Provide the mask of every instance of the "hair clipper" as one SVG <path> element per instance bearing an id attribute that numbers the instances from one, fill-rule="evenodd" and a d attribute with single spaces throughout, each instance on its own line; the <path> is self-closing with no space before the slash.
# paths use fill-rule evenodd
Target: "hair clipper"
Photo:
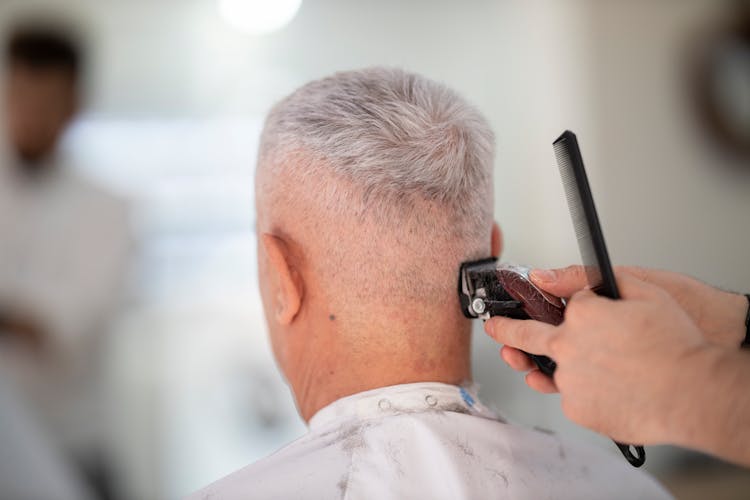
<path id="1" fill-rule="evenodd" d="M 555 325 L 562 323 L 566 305 L 564 301 L 541 290 L 529 280 L 529 268 L 497 263 L 495 258 L 461 264 L 458 291 L 463 313 L 466 317 L 487 319 L 499 315 L 522 319 L 532 319 Z M 588 284 L 595 293 L 613 299 L 619 299 L 620 295 L 605 243 L 576 135 L 568 130 L 552 143 L 554 149 L 583 263 L 586 270 Z M 645 463 L 646 455 L 643 446 L 614 442 L 631 465 L 638 468 Z M 544 355 L 528 354 L 545 375 L 553 376 L 557 363 Z"/>
<path id="2" fill-rule="evenodd" d="M 545 292 L 533 284 L 529 278 L 530 268 L 511 264 L 498 263 L 496 257 L 476 261 L 466 262 L 461 265 L 458 286 L 458 292 L 463 314 L 468 318 L 479 318 L 486 320 L 493 316 L 503 316 L 519 319 L 532 319 L 555 325 L 559 324 L 563 321 L 565 304 L 562 299 Z M 552 376 L 557 364 L 548 357 L 543 355 L 527 353 L 545 375 Z"/>

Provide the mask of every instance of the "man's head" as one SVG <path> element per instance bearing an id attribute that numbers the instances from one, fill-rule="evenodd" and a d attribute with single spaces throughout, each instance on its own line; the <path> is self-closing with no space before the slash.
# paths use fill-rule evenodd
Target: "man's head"
<path id="1" fill-rule="evenodd" d="M 275 355 L 293 389 L 304 418 L 327 401 L 312 394 L 322 387 L 340 387 L 328 398 L 345 395 L 349 391 L 423 379 L 456 382 L 469 377 L 469 325 L 460 312 L 455 287 L 460 262 L 499 251 L 500 233 L 493 229 L 492 171 L 494 151 L 492 131 L 480 113 L 449 88 L 420 76 L 395 69 L 374 68 L 340 73 L 305 85 L 276 105 L 268 115 L 261 138 L 256 184 L 261 291 Z"/>
<path id="2" fill-rule="evenodd" d="M 78 86 L 81 69 L 81 56 L 75 43 L 64 34 L 44 28 L 22 28 L 13 32 L 7 40 L 5 54 L 6 69 L 5 76 L 5 119 L 11 147 L 17 156 L 28 166 L 33 167 L 53 152 L 59 138 L 78 109 Z"/>

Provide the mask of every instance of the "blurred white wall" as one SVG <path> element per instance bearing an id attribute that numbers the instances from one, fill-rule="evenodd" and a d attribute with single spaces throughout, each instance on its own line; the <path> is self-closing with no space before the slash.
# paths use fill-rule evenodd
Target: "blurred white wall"
<path id="1" fill-rule="evenodd" d="M 600 206 L 613 258 L 619 262 L 666 268 L 691 274 L 714 284 L 738 291 L 750 289 L 750 268 L 747 257 L 750 247 L 750 235 L 746 230 L 750 204 L 750 160 L 744 159 L 744 169 L 739 160 L 721 152 L 707 138 L 697 121 L 686 83 L 687 64 L 694 48 L 692 41 L 716 22 L 725 18 L 729 2 L 672 0 L 659 2 L 591 2 L 591 100 L 597 126 L 588 140 L 596 146 L 594 160 L 601 184 Z"/>
<path id="2" fill-rule="evenodd" d="M 750 268 L 745 257 L 750 243 L 742 224 L 750 208 L 748 179 L 718 174 L 722 158 L 701 140 L 682 93 L 680 57 L 693 27 L 718 14 L 721 5 L 711 0 L 647 2 L 525 0 L 304 1 L 296 18 L 284 30 L 258 38 L 236 32 L 221 20 L 212 0 L 5 0 L 0 7 L 0 22 L 6 24 L 20 13 L 36 12 L 76 19 L 90 42 L 93 58 L 88 109 L 67 143 L 85 169 L 139 202 L 141 256 L 132 299 L 110 341 L 111 425 L 124 490 L 135 498 L 178 497 L 261 456 L 304 429 L 295 419 L 293 405 L 273 367 L 255 292 L 251 186 L 256 136 L 262 116 L 272 103 L 303 83 L 334 71 L 372 65 L 397 65 L 445 81 L 483 109 L 497 133 L 496 215 L 505 233 L 505 259 L 535 265 L 567 265 L 579 257 L 551 147 L 552 140 L 567 127 L 578 133 L 614 262 L 659 266 L 689 272 L 719 285 L 750 289 Z M 517 421 L 559 430 L 613 449 L 606 439 L 594 437 L 564 420 L 554 398 L 530 393 L 517 375 L 500 364 L 494 344 L 477 331 L 474 360 L 478 380 L 489 402 Z"/>

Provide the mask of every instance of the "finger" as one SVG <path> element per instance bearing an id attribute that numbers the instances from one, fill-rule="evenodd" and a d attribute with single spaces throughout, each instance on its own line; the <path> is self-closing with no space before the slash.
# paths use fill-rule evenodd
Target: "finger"
<path id="1" fill-rule="evenodd" d="M 617 275 L 617 285 L 623 299 L 650 299 L 659 296 L 668 295 L 668 293 L 662 288 L 637 277 L 631 273 L 622 273 Z"/>
<path id="2" fill-rule="evenodd" d="M 598 295 L 590 289 L 586 289 L 576 292 L 567 302 L 564 314 L 565 321 L 569 324 L 575 323 L 579 324 L 584 323 L 588 324 L 595 321 L 602 321 L 618 313 L 623 315 L 632 302 L 650 302 L 662 304 L 666 301 L 673 301 L 667 292 L 660 288 L 643 282 L 631 275 L 621 275 L 618 282 L 618 289 L 623 300 L 613 300 L 607 297 Z"/>
<path id="3" fill-rule="evenodd" d="M 649 275 L 653 274 L 655 271 L 646 268 L 635 266 L 615 266 L 613 269 L 617 278 L 625 274 L 633 276 L 642 281 L 649 282 Z"/>
<path id="4" fill-rule="evenodd" d="M 597 295 L 590 289 L 585 289 L 577 292 L 570 297 L 567 302 L 564 313 L 564 324 L 570 325 L 574 324 L 578 326 L 585 324 L 590 327 L 589 323 L 591 322 L 595 311 L 599 311 L 603 307 L 612 307 L 615 303 L 610 299 Z"/>
<path id="5" fill-rule="evenodd" d="M 621 297 L 625 299 L 637 299 L 652 298 L 657 294 L 667 293 L 662 288 L 644 281 L 633 274 L 628 272 L 623 272 L 616 275 L 616 279 L 617 287 Z M 592 299 L 596 297 L 602 298 L 602 296 L 598 295 L 590 288 L 584 288 L 571 294 L 567 303 L 569 308 L 571 303 L 578 301 L 579 302 L 586 299 Z"/>
<path id="6" fill-rule="evenodd" d="M 505 345 L 501 348 L 500 353 L 502 358 L 513 370 L 525 372 L 534 369 L 536 365 L 534 363 L 527 354 L 513 347 Z"/>
<path id="7" fill-rule="evenodd" d="M 493 317 L 485 323 L 485 332 L 500 343 L 528 352 L 539 354 L 551 354 L 549 351 L 549 340 L 555 332 L 555 327 L 551 325 L 532 320 L 518 320 L 502 317 Z"/>
<path id="8" fill-rule="evenodd" d="M 598 295 L 591 289 L 586 288 L 581 290 L 580 290 L 571 295 L 567 302 L 567 307 L 570 307 L 570 305 L 577 302 L 581 302 L 597 298 L 603 298 Z"/>
<path id="9" fill-rule="evenodd" d="M 535 269 L 530 272 L 531 281 L 536 285 L 548 292 L 559 297 L 569 297 L 579 290 L 584 288 L 589 284 L 584 266 L 577 265 L 564 268 L 548 270 L 539 269 Z"/>
<path id="10" fill-rule="evenodd" d="M 526 384 L 535 391 L 547 394 L 557 393 L 559 391 L 553 379 L 547 376 L 537 369 L 530 372 L 526 375 L 525 380 Z"/>

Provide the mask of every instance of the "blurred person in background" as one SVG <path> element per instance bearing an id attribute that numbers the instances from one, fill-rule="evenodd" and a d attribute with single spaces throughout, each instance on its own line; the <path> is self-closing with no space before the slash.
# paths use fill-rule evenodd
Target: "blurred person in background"
<path id="1" fill-rule="evenodd" d="M 259 282 L 274 355 L 294 395 L 300 415 L 309 425 L 309 433 L 269 457 L 236 472 L 195 494 L 196 499 L 292 498 L 465 499 L 494 498 L 664 498 L 669 496 L 655 481 L 620 458 L 549 434 L 511 425 L 480 402 L 471 381 L 471 322 L 462 315 L 456 296 L 455 278 L 460 262 L 501 252 L 501 233 L 492 220 L 494 136 L 484 117 L 455 92 L 423 77 L 395 69 L 377 68 L 339 73 L 303 86 L 273 108 L 266 120 L 260 144 L 256 183 Z"/>
<path id="2" fill-rule="evenodd" d="M 99 447 L 101 417 L 96 384 L 97 340 L 116 304 L 126 269 L 129 245 L 128 212 L 125 202 L 75 173 L 57 152 L 57 144 L 79 109 L 82 96 L 83 55 L 75 39 L 62 29 L 33 24 L 12 30 L 5 44 L 4 101 L 4 125 L 7 136 L 6 153 L 0 162 L 0 381 L 30 410 L 68 459 L 98 485 L 105 483 Z"/>

